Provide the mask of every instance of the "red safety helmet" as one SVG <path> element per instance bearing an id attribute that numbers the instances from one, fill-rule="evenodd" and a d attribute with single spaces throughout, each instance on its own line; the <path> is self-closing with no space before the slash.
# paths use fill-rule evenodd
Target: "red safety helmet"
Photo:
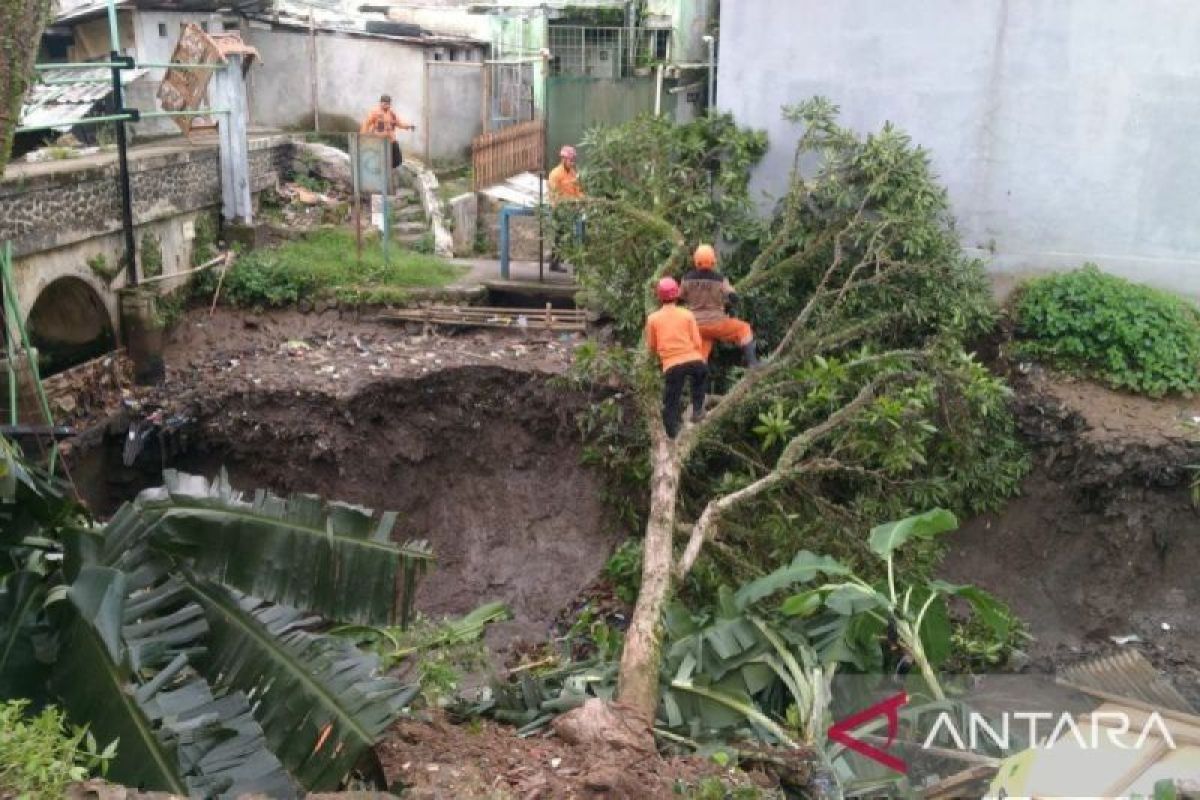
<path id="1" fill-rule="evenodd" d="M 711 270 L 715 268 L 717 260 L 717 256 L 715 250 L 712 245 L 706 244 L 701 244 L 695 250 L 693 256 L 694 265 L 699 269 L 704 270 Z"/>
<path id="2" fill-rule="evenodd" d="M 676 280 L 670 277 L 665 277 L 659 280 L 656 289 L 657 296 L 660 301 L 666 303 L 675 301 L 679 298 L 680 292 L 680 287 Z"/>

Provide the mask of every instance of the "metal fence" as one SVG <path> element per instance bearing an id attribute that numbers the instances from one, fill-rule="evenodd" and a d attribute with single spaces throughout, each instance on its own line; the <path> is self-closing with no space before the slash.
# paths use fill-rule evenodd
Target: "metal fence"
<path id="1" fill-rule="evenodd" d="M 575 26 L 551 24 L 548 29 L 548 42 L 551 55 L 550 74 L 554 76 L 585 77 L 615 79 L 629 76 L 665 58 L 670 31 L 642 28 Z"/>

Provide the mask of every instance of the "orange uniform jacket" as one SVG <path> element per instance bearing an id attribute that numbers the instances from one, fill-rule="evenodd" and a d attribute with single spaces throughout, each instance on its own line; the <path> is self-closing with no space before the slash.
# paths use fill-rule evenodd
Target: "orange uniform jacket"
<path id="1" fill-rule="evenodd" d="M 360 134 L 373 134 L 393 138 L 396 130 L 407 125 L 390 108 L 385 110 L 378 104 L 369 113 L 361 125 Z"/>
<path id="2" fill-rule="evenodd" d="M 564 164 L 559 164 L 549 173 L 548 182 L 551 202 L 555 203 L 563 199 L 576 199 L 581 198 L 585 195 L 579 181 L 578 171 L 574 169 L 568 169 Z"/>
<path id="3" fill-rule="evenodd" d="M 646 325 L 646 339 L 649 349 L 659 357 L 664 372 L 675 366 L 694 361 L 705 361 L 702 351 L 702 340 L 695 318 L 691 312 L 673 303 L 668 303 L 648 317 Z"/>

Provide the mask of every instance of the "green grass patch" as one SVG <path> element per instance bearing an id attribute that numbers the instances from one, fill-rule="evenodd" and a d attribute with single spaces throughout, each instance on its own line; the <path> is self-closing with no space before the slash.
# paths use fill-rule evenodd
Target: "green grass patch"
<path id="1" fill-rule="evenodd" d="M 1191 394 L 1200 390 L 1200 309 L 1183 298 L 1101 272 L 1093 263 L 1078 270 L 1032 280 L 1020 290 L 1014 305 L 1018 339 L 1016 351 L 1019 356 L 1041 359 L 1063 369 L 1095 378 L 1114 387 L 1157 397 L 1173 393 Z"/>
<path id="2" fill-rule="evenodd" d="M 385 265 L 378 237 L 365 237 L 360 264 L 356 254 L 356 241 L 353 232 L 345 230 L 321 230 L 277 248 L 254 251 L 240 256 L 225 280 L 225 296 L 235 305 L 257 307 L 281 307 L 321 297 L 331 297 L 343 302 L 386 303 L 404 302 L 410 289 L 441 287 L 461 277 L 467 269 L 434 256 L 403 249 L 398 243 L 389 248 L 389 262 Z"/>

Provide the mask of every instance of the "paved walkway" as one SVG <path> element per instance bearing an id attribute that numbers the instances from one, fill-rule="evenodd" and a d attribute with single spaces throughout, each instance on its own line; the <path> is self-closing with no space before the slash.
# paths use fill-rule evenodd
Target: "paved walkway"
<path id="1" fill-rule="evenodd" d="M 510 280 L 520 282 L 543 282 L 558 287 L 566 287 L 574 285 L 574 278 L 569 265 L 566 273 L 550 272 L 548 260 L 539 280 L 539 266 L 537 261 L 510 261 Z M 500 263 L 498 259 L 455 259 L 453 263 L 469 266 L 470 272 L 451 285 L 451 288 L 463 288 L 481 286 L 487 282 L 501 280 Z"/>

